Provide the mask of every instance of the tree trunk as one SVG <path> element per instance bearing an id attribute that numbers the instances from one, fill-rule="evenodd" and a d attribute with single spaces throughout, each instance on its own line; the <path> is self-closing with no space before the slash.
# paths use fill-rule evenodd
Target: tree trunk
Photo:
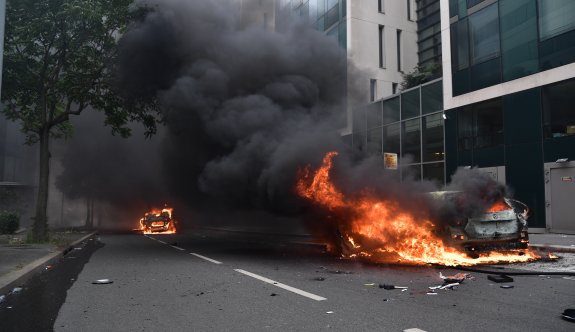
<path id="1" fill-rule="evenodd" d="M 47 126 L 41 132 L 39 136 L 39 173 L 38 192 L 36 206 L 36 212 L 31 237 L 32 242 L 44 242 L 48 241 L 48 236 L 47 209 L 49 189 L 49 176 L 50 154 L 49 148 L 50 130 Z"/>

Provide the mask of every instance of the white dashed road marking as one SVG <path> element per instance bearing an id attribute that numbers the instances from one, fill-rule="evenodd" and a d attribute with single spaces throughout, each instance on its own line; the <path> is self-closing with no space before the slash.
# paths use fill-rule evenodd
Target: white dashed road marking
<path id="1" fill-rule="evenodd" d="M 173 245 L 170 246 L 181 251 L 184 251 L 186 249 Z"/>
<path id="2" fill-rule="evenodd" d="M 216 260 L 200 255 L 196 253 L 190 253 L 190 254 L 195 256 L 197 257 L 213 263 L 218 264 L 222 264 L 222 262 Z"/>
<path id="3" fill-rule="evenodd" d="M 426 332 L 426 331 L 416 328 L 412 328 L 404 330 L 404 332 Z"/>
<path id="4" fill-rule="evenodd" d="M 235 271 L 267 283 L 292 292 L 297 294 L 314 300 L 319 301 L 328 300 L 325 298 L 305 291 L 283 284 L 275 281 L 253 273 L 243 270 L 239 269 L 235 269 Z"/>

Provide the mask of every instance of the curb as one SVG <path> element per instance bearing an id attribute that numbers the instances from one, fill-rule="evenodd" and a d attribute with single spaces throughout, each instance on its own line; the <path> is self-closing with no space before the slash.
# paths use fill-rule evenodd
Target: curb
<path id="1" fill-rule="evenodd" d="M 556 245 L 535 244 L 529 244 L 529 248 L 531 248 L 540 251 L 541 251 L 561 252 L 566 253 L 575 253 L 575 247 L 570 246 Z"/>
<path id="2" fill-rule="evenodd" d="M 65 248 L 46 255 L 26 265 L 22 268 L 8 273 L 0 277 L 0 295 L 6 294 L 14 288 L 21 285 L 27 281 L 27 280 L 43 271 L 45 266 L 54 264 L 62 257 L 74 248 L 78 244 L 97 234 L 97 232 L 95 231 L 75 241 Z"/>

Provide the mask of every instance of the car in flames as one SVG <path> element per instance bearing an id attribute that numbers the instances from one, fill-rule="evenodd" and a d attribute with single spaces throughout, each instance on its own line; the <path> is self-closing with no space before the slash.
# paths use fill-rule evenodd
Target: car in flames
<path id="1" fill-rule="evenodd" d="M 477 251 L 526 249 L 529 245 L 527 220 L 529 213 L 529 209 L 524 203 L 510 198 L 504 197 L 499 200 L 483 211 L 469 216 L 461 216 L 447 220 L 440 232 L 450 245 L 462 248 L 470 252 Z M 460 204 L 465 198 L 465 194 L 457 191 L 440 191 L 430 193 L 432 198 L 447 204 Z"/>
<path id="2" fill-rule="evenodd" d="M 176 227 L 175 222 L 172 217 L 172 209 L 168 208 L 165 208 L 161 210 L 153 210 L 149 212 L 145 213 L 144 217 L 140 219 L 140 228 L 145 234 L 156 233 L 176 233 Z"/>

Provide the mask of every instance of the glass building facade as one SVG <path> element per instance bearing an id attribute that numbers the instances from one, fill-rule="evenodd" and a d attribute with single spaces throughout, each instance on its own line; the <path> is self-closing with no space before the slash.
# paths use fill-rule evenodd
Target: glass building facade
<path id="1" fill-rule="evenodd" d="M 419 66 L 424 67 L 429 67 L 435 65 L 441 65 L 441 33 L 440 10 L 440 0 L 417 0 L 417 22 L 418 44 L 418 56 Z"/>
<path id="2" fill-rule="evenodd" d="M 308 20 L 319 31 L 325 32 L 329 36 L 335 38 L 343 49 L 346 49 L 347 41 L 347 33 L 345 17 L 347 16 L 346 7 L 346 0 L 279 0 L 279 9 L 282 15 L 278 15 L 278 27 L 281 29 L 284 24 L 289 24 L 290 16 L 295 15 Z"/>
<path id="3" fill-rule="evenodd" d="M 389 98 L 380 100 L 353 111 L 352 145 L 357 150 L 370 155 L 382 156 L 382 168 L 383 168 L 383 153 L 394 153 L 398 155 L 399 163 L 398 176 L 404 179 L 427 180 L 434 181 L 442 186 L 445 182 L 444 141 L 444 128 L 442 90 L 442 80 L 437 80 L 402 92 Z"/>
<path id="4" fill-rule="evenodd" d="M 561 66 L 575 61 L 575 0 L 449 0 L 453 95 L 459 95 Z"/>

